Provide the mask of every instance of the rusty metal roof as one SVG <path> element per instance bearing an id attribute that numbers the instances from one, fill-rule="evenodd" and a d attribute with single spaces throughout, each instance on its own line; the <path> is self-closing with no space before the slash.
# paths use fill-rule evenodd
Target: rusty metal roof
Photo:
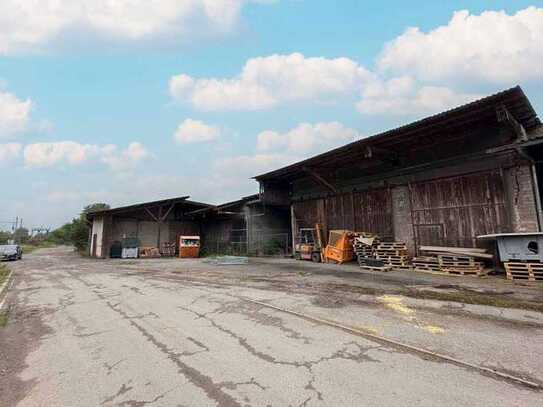
<path id="1" fill-rule="evenodd" d="M 541 122 L 527 97 L 519 85 L 492 95 L 461 106 L 385 132 L 360 140 L 288 166 L 254 177 L 258 181 L 279 181 L 295 178 L 304 172 L 304 168 L 340 162 L 360 157 L 360 152 L 369 147 L 388 147 L 395 144 L 406 143 L 412 143 L 420 136 L 455 126 L 467 125 L 486 120 L 496 120 L 496 108 L 504 106 L 529 133 L 541 125 Z"/>
<path id="2" fill-rule="evenodd" d="M 211 205 L 207 207 L 203 208 L 197 209 L 187 214 L 189 215 L 202 215 L 206 214 L 210 212 L 219 213 L 223 210 L 232 207 L 250 203 L 255 201 L 259 199 L 259 194 L 254 194 L 242 198 L 238 200 L 225 203 L 218 205 Z"/>

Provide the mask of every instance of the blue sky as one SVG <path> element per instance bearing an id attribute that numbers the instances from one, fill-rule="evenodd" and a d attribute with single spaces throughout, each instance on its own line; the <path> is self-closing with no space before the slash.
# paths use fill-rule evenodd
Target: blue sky
<path id="1" fill-rule="evenodd" d="M 33 8 L 27 0 L 0 0 L 0 168 L 4 185 L 0 197 L 0 222 L 22 216 L 27 226 L 57 226 L 77 215 L 84 205 L 97 201 L 118 205 L 187 194 L 196 200 L 218 203 L 258 191 L 250 177 L 362 137 L 447 109 L 520 83 L 539 112 L 543 107 L 543 8 L 541 1 L 418 1 L 416 8 L 405 1 L 201 0 L 157 0 L 151 9 L 146 1 L 137 1 L 130 7 L 120 0 L 115 7 L 104 7 L 104 0 L 43 1 Z"/>

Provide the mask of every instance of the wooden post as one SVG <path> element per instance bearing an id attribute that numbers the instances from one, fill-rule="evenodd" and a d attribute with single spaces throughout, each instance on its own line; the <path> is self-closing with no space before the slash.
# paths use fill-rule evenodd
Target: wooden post
<path id="1" fill-rule="evenodd" d="M 158 218 L 157 223 L 158 227 L 157 240 L 157 247 L 160 251 L 161 230 L 162 218 L 162 207 L 160 206 L 158 210 Z"/>
<path id="2" fill-rule="evenodd" d="M 294 209 L 294 205 L 292 202 L 290 206 L 291 214 L 291 224 L 292 244 L 292 252 L 293 256 L 295 252 L 296 239 L 297 231 L 297 222 L 295 213 Z"/>

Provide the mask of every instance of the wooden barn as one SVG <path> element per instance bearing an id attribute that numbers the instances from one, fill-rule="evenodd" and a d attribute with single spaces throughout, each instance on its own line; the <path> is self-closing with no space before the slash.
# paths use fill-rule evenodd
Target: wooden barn
<path id="1" fill-rule="evenodd" d="M 363 139 L 314 157 L 255 177 L 260 184 L 262 203 L 290 209 L 291 233 L 295 235 L 300 227 L 311 227 L 321 222 L 327 230 L 343 229 L 376 233 L 386 239 L 406 241 L 412 255 L 422 245 L 475 247 L 478 243 L 476 236 L 494 233 L 540 231 L 542 219 L 540 193 L 543 156 L 543 133 L 540 120 L 520 86 L 516 87 L 474 102 L 374 136 Z"/>

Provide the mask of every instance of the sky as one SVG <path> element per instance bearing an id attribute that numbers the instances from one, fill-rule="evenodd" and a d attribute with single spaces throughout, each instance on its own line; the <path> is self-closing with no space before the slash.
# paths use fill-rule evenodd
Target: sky
<path id="1" fill-rule="evenodd" d="M 410 2 L 387 0 L 374 1 L 274 0 L 0 0 L 0 229 L 16 217 L 23 218 L 25 227 L 57 227 L 77 216 L 85 205 L 100 201 L 114 206 L 187 195 L 200 202 L 220 203 L 258 192 L 258 185 L 251 177 L 361 138 L 449 109 L 513 86 L 521 85 L 537 111 L 543 112 L 543 1 L 425 1 Z"/>

